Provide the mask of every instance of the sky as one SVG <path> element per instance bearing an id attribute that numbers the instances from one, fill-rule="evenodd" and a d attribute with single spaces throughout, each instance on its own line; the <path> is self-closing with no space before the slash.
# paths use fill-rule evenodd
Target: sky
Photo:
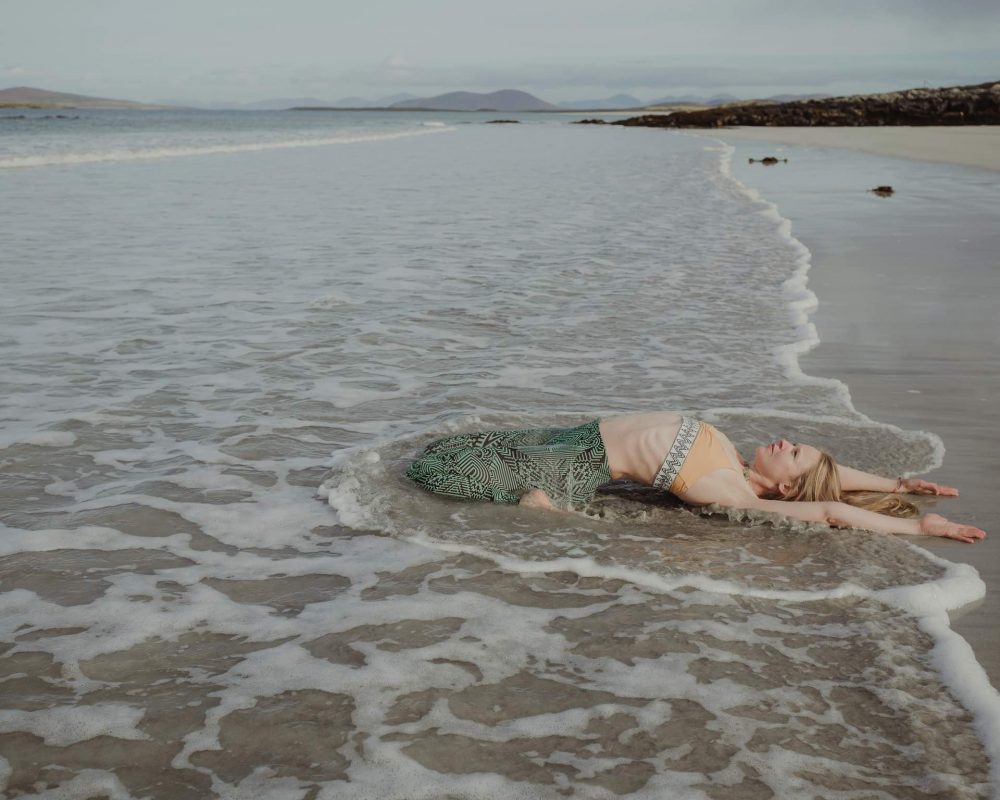
<path id="1" fill-rule="evenodd" d="M 523 89 L 551 102 L 599 98 L 626 92 L 646 102 L 670 95 L 761 97 L 789 93 L 853 94 L 914 87 L 968 84 L 1000 79 L 1000 0 L 504 0 L 146 0 L 0 0 L 0 87 L 21 86 L 147 102 L 248 103 L 273 98 L 314 98 L 331 101 L 352 95 L 373 99 L 399 93 L 426 96 L 457 90 L 488 92 L 506 88 Z"/>

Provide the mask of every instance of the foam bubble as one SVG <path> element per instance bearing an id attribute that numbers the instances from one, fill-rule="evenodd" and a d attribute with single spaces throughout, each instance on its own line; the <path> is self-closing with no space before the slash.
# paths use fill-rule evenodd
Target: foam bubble
<path id="1" fill-rule="evenodd" d="M 16 444 L 30 445 L 38 447 L 69 447 L 76 443 L 76 437 L 72 432 L 54 431 L 41 431 L 22 435 L 14 434 L 0 437 L 0 450 Z"/>
<path id="2" fill-rule="evenodd" d="M 145 713 L 142 709 L 115 703 L 103 703 L 93 705 L 72 707 L 60 706 L 34 711 L 12 710 L 0 710 L 0 732 L 25 731 L 40 737 L 49 745 L 63 747 L 100 736 L 131 740 L 144 740 L 150 738 L 136 728 Z"/>
<path id="3" fill-rule="evenodd" d="M 358 305 L 360 301 L 354 299 L 343 293 L 331 293 L 321 298 L 318 298 L 310 303 L 310 308 L 321 309 L 330 309 L 345 305 L 351 306 Z"/>
<path id="4" fill-rule="evenodd" d="M 26 795 L 26 797 L 34 797 L 46 800 L 76 800 L 87 797 L 106 797 L 110 800 L 134 800 L 134 796 L 112 770 L 82 769 L 55 786 L 47 787 L 42 794 Z"/>

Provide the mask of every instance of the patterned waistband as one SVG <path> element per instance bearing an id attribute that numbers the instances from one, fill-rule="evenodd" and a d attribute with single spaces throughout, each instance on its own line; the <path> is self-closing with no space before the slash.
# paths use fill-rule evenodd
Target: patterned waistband
<path id="1" fill-rule="evenodd" d="M 700 429 L 700 423 L 697 419 L 689 417 L 682 417 L 680 428 L 670 449 L 653 482 L 653 486 L 658 489 L 669 490 L 679 474 L 695 440 Z"/>

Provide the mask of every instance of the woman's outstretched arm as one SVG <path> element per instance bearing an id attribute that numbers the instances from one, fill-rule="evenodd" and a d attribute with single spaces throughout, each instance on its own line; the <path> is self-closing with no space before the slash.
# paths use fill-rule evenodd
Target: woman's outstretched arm
<path id="1" fill-rule="evenodd" d="M 838 463 L 837 470 L 841 485 L 842 491 L 871 491 L 891 493 L 900 493 L 923 494 L 946 496 L 958 496 L 959 492 L 955 488 L 916 478 L 903 479 L 889 478 L 861 471 Z"/>
<path id="2" fill-rule="evenodd" d="M 943 537 L 970 543 L 985 538 L 986 533 L 976 527 L 952 522 L 937 514 L 926 514 L 919 518 L 900 518 L 877 513 L 840 502 L 797 502 L 757 499 L 746 506 L 810 522 L 824 523 L 837 528 L 854 528 L 879 532 Z"/>

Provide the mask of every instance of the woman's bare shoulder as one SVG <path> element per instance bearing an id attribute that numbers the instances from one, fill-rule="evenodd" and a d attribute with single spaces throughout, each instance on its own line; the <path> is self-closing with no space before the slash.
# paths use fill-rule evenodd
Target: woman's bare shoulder
<path id="1" fill-rule="evenodd" d="M 683 494 L 678 495 L 682 501 L 691 505 L 706 505 L 715 504 L 726 507 L 743 508 L 754 507 L 759 499 L 739 472 L 728 468 L 721 468 L 703 476 Z"/>

